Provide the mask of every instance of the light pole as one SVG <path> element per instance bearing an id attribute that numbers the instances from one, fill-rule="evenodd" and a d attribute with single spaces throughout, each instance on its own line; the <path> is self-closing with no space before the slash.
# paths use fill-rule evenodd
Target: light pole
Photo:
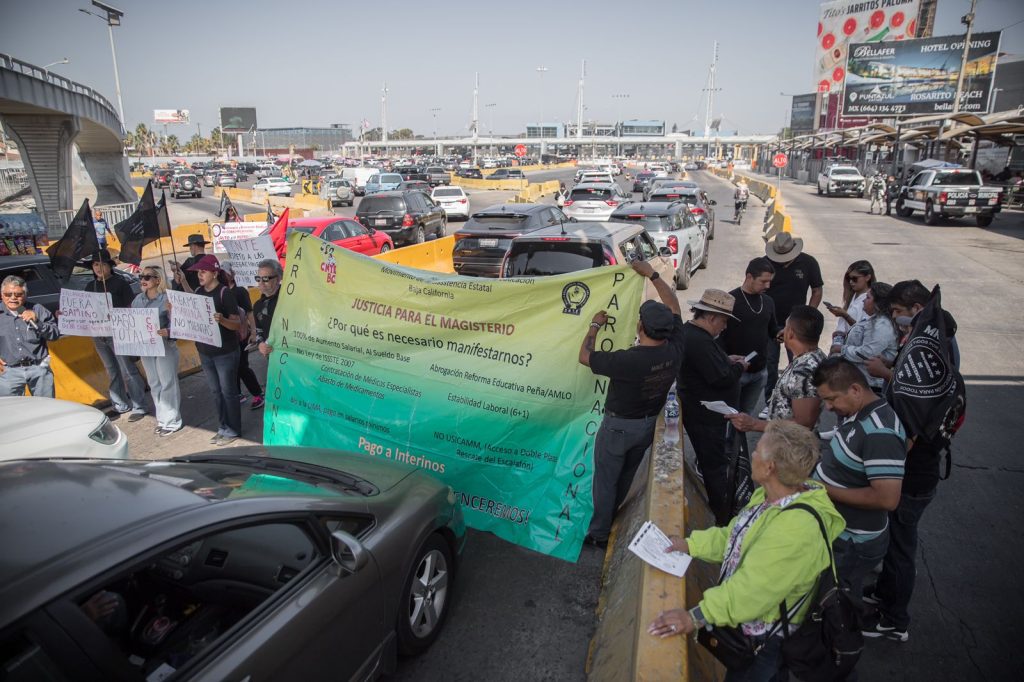
<path id="1" fill-rule="evenodd" d="M 67 57 L 65 57 L 60 60 L 48 64 L 41 68 L 47 71 L 52 67 L 58 65 L 64 65 L 70 63 L 70 59 Z"/>
<path id="2" fill-rule="evenodd" d="M 432 115 L 433 121 L 433 137 L 436 143 L 437 137 L 437 126 L 436 121 L 437 117 L 437 113 L 441 111 L 441 107 L 434 107 L 429 109 Z"/>
<path id="3" fill-rule="evenodd" d="M 550 69 L 545 66 L 539 66 L 535 68 L 539 75 L 540 83 L 539 95 L 540 105 L 539 138 L 543 139 L 544 135 L 544 104 L 543 81 L 543 75 Z"/>
<path id="4" fill-rule="evenodd" d="M 621 94 L 612 94 L 611 97 L 616 100 L 617 108 L 617 118 L 616 125 L 617 123 L 619 141 L 618 146 L 618 155 L 622 156 L 622 144 L 621 140 L 622 134 L 622 122 L 621 113 L 622 101 L 629 99 L 630 95 L 623 93 Z"/>
<path id="5" fill-rule="evenodd" d="M 487 103 L 483 106 L 487 111 L 488 115 L 489 131 L 489 136 L 491 139 L 491 153 L 494 154 L 495 152 L 494 140 L 493 125 L 494 108 L 497 103 Z"/>
<path id="6" fill-rule="evenodd" d="M 92 5 L 106 13 L 105 17 L 85 9 L 80 8 L 79 11 L 102 20 L 107 23 L 113 63 L 115 80 L 115 86 L 122 128 L 125 128 L 125 121 L 116 55 L 112 29 L 115 26 L 120 26 L 124 12 L 97 0 L 92 0 Z"/>

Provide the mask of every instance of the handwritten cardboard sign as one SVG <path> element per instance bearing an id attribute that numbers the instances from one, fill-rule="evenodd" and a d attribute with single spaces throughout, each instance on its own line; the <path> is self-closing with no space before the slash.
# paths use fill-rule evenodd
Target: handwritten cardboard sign
<path id="1" fill-rule="evenodd" d="M 213 317 L 215 312 L 213 299 L 208 296 L 169 290 L 167 292 L 168 300 L 171 305 L 170 317 L 171 321 L 170 330 L 171 338 L 190 340 L 221 348 L 222 342 L 218 324 Z"/>
<path id="2" fill-rule="evenodd" d="M 165 347 L 162 338 L 156 333 L 159 329 L 159 310 L 150 308 L 116 308 L 111 311 L 112 335 L 115 353 L 119 355 L 134 356 L 161 357 L 165 355 Z"/>
<path id="3" fill-rule="evenodd" d="M 112 308 L 112 300 L 109 293 L 84 291 L 62 288 L 60 292 L 58 327 L 61 334 L 68 336 L 111 337 L 110 312 Z"/>
<path id="4" fill-rule="evenodd" d="M 225 252 L 224 242 L 228 240 L 250 239 L 258 236 L 266 230 L 267 226 L 265 222 L 250 221 L 252 222 L 234 222 L 216 223 L 211 226 L 211 234 L 214 253 L 221 253 Z"/>
<path id="5" fill-rule="evenodd" d="M 235 273 L 236 283 L 241 286 L 246 287 L 258 286 L 254 278 L 258 275 L 259 264 L 262 260 L 269 259 L 277 260 L 277 256 L 272 239 L 268 234 L 248 239 L 235 239 L 222 241 L 221 246 L 227 254 Z"/>

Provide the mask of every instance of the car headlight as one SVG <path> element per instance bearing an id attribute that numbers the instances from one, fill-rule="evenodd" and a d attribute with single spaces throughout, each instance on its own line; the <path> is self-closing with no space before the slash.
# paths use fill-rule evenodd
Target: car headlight
<path id="1" fill-rule="evenodd" d="M 111 445 L 117 442 L 120 434 L 117 428 L 105 417 L 100 426 L 90 433 L 89 437 L 93 440 L 104 445 Z"/>

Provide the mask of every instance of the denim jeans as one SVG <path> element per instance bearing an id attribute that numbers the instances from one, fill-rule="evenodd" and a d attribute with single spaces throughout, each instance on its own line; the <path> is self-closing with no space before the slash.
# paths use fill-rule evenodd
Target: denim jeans
<path id="1" fill-rule="evenodd" d="M 132 412 L 142 414 L 146 413 L 145 400 L 145 391 L 146 383 L 134 361 L 130 361 L 124 356 L 120 356 L 115 353 L 112 337 L 93 337 L 94 346 L 106 370 L 109 380 L 109 396 L 114 409 L 120 413 Z"/>
<path id="2" fill-rule="evenodd" d="M 888 529 L 878 537 L 862 542 L 856 542 L 845 539 L 837 539 L 833 544 L 834 555 L 840 586 L 846 590 L 859 610 L 863 610 L 862 601 L 862 592 L 864 580 L 872 570 L 885 556 L 888 545 Z"/>
<path id="3" fill-rule="evenodd" d="M 4 371 L 0 376 L 0 396 L 20 396 L 24 394 L 26 386 L 32 396 L 54 398 L 54 375 L 49 365 L 50 360 L 48 356 L 43 364 L 23 367 L 6 367 Z"/>
<path id="4" fill-rule="evenodd" d="M 182 420 L 180 412 L 180 390 L 178 376 L 179 353 L 176 342 L 165 342 L 165 357 L 142 357 L 141 360 L 146 373 L 154 403 L 157 423 L 160 428 L 176 430 L 182 427 Z"/>
<path id="5" fill-rule="evenodd" d="M 935 489 L 927 493 L 919 495 L 902 494 L 897 509 L 889 513 L 889 544 L 883 563 L 883 568 L 876 585 L 875 594 L 881 601 L 879 609 L 900 630 L 906 630 L 911 622 L 908 609 L 914 589 L 916 576 L 916 559 L 918 540 L 918 525 L 925 510 L 934 498 Z"/>
<path id="6" fill-rule="evenodd" d="M 784 668 L 784 663 L 781 650 L 784 639 L 780 636 L 775 636 L 770 638 L 754 659 L 750 666 L 739 670 L 728 670 L 724 679 L 725 682 L 784 682 L 789 679 L 788 673 Z"/>
<path id="7" fill-rule="evenodd" d="M 627 419 L 605 415 L 595 439 L 594 462 L 595 467 L 592 486 L 594 511 L 588 532 L 596 540 L 607 540 L 615 513 L 627 494 L 646 450 L 652 443 L 658 415 L 637 419 Z"/>
<path id="8" fill-rule="evenodd" d="M 767 369 L 764 369 L 756 373 L 744 373 L 740 379 L 740 395 L 739 404 L 736 408 L 741 412 L 755 416 L 757 415 L 756 409 L 762 396 L 763 390 L 767 380 Z"/>
<path id="9" fill-rule="evenodd" d="M 241 434 L 241 411 L 239 401 L 237 376 L 238 358 L 234 352 L 217 355 L 199 355 L 208 386 L 218 408 L 219 426 L 217 434 L 234 438 Z"/>

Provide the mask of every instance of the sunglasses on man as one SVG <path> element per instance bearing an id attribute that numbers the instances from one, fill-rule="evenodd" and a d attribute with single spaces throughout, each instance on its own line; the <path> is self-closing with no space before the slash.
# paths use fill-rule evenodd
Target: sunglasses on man
<path id="1" fill-rule="evenodd" d="M 271 282 L 277 278 L 276 274 L 271 276 L 256 276 L 255 279 L 258 282 L 263 283 L 267 283 Z"/>

